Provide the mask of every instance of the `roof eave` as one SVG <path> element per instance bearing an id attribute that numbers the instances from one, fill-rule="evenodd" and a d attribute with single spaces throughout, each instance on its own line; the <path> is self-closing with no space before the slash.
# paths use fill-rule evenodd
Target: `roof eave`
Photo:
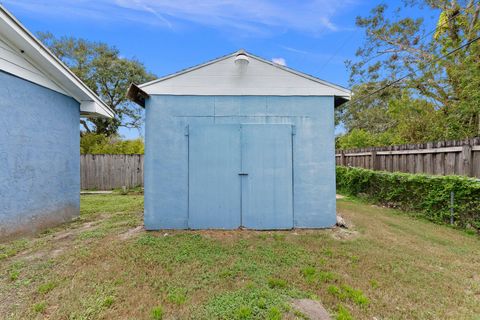
<path id="1" fill-rule="evenodd" d="M 351 100 L 351 96 L 339 96 L 335 95 L 334 98 L 334 108 L 335 108 L 339 107 L 345 103 L 346 103 Z"/>
<path id="2" fill-rule="evenodd" d="M 82 101 L 80 105 L 80 115 L 81 117 L 90 118 L 113 118 L 115 115 L 113 111 L 109 108 L 105 109 L 102 104 L 100 104 L 95 101 Z"/>
<path id="3" fill-rule="evenodd" d="M 92 113 L 89 106 L 86 110 L 83 104 L 92 102 L 96 105 L 93 113 L 101 117 L 113 117 L 115 112 L 108 106 L 84 83 L 59 59 L 31 33 L 5 8 L 0 3 L 0 24 L 2 21 L 2 32 L 11 37 L 14 44 L 22 49 L 22 53 L 29 57 L 33 61 L 60 86 L 73 98 L 80 103 L 81 113 L 88 114 Z"/>
<path id="4" fill-rule="evenodd" d="M 127 93 L 127 98 L 136 103 L 142 107 L 145 108 L 145 102 L 149 97 L 149 95 L 145 92 L 138 86 L 137 85 L 132 83 L 129 87 Z"/>

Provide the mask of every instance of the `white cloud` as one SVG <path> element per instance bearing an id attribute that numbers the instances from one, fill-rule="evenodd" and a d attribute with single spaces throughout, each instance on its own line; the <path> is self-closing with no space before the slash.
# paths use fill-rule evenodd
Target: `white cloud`
<path id="1" fill-rule="evenodd" d="M 272 58 L 272 62 L 273 62 L 282 66 L 286 66 L 287 64 L 286 65 L 286 60 L 283 58 Z"/>
<path id="2" fill-rule="evenodd" d="M 290 30 L 305 32 L 316 34 L 326 31 L 334 31 L 339 28 L 332 20 L 337 13 L 357 0 L 301 0 L 204 0 L 55 0 L 55 9 L 52 10 L 52 0 L 3 0 L 7 7 L 16 7 L 26 10 L 47 15 L 70 16 L 80 16 L 86 19 L 95 19 L 143 22 L 162 26 L 174 29 L 183 25 L 188 22 L 211 27 L 238 30 L 248 33 L 274 33 Z"/>

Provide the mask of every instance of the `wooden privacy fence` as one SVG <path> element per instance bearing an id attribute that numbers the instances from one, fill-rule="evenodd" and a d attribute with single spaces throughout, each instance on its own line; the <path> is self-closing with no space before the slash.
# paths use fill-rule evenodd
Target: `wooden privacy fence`
<path id="1" fill-rule="evenodd" d="M 129 188 L 143 186 L 143 170 L 144 156 L 139 154 L 125 155 L 103 154 L 86 154 L 81 156 L 80 160 L 81 168 L 81 189 L 88 190 L 88 189 L 105 190 L 109 190 L 125 186 Z"/>
<path id="2" fill-rule="evenodd" d="M 459 141 L 452 141 L 434 142 L 423 144 L 403 145 L 384 147 L 362 148 L 350 150 L 336 150 L 336 164 L 344 166 L 360 167 L 369 169 L 394 172 L 421 173 L 439 175 L 462 175 L 480 178 L 480 137 L 472 139 Z"/>

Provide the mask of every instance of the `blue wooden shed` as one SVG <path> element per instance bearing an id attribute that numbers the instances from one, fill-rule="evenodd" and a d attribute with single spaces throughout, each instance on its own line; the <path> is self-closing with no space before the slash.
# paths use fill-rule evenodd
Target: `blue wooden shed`
<path id="1" fill-rule="evenodd" d="M 139 86 L 132 85 L 128 94 L 130 98 L 146 108 L 145 191 L 145 227 L 150 230 L 165 229 L 233 229 L 241 227 L 256 229 L 322 228 L 334 225 L 336 221 L 334 140 L 334 107 L 350 99 L 349 90 L 269 61 L 241 50 L 228 55 Z"/>
<path id="2" fill-rule="evenodd" d="M 111 117 L 114 113 L 102 101 L 0 4 L 0 239 L 21 234 L 33 233 L 47 227 L 66 221 L 79 214 L 80 198 L 80 136 L 79 117 Z"/>

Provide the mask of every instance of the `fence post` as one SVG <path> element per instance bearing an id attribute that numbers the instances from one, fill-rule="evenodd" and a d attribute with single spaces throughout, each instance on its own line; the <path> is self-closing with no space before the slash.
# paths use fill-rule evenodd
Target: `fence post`
<path id="1" fill-rule="evenodd" d="M 380 169 L 378 167 L 377 155 L 377 151 L 373 150 L 372 152 L 371 150 L 371 166 L 372 170 L 376 170 Z"/>
<path id="2" fill-rule="evenodd" d="M 461 174 L 468 176 L 472 176 L 473 175 L 472 156 L 472 147 L 469 145 L 463 145 L 461 154 L 462 166 L 463 170 L 462 168 Z"/>
<path id="3" fill-rule="evenodd" d="M 346 162 L 345 159 L 345 155 L 344 150 L 341 150 L 340 153 L 340 164 L 341 166 L 345 166 L 346 165 L 345 162 Z"/>

